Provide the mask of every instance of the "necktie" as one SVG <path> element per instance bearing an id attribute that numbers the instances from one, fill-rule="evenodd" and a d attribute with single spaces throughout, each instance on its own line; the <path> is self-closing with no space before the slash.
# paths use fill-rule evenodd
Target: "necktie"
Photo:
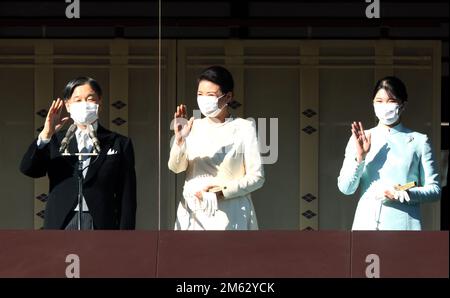
<path id="1" fill-rule="evenodd" d="M 88 153 L 90 152 L 88 142 L 89 137 L 88 134 L 83 131 L 82 130 L 78 136 L 79 137 L 78 142 L 79 153 Z M 85 178 L 87 173 L 90 160 L 90 156 L 82 156 L 83 164 L 83 175 Z M 88 208 L 85 200 L 83 195 L 83 211 L 88 211 Z M 75 209 L 75 211 L 79 211 L 78 206 Z"/>

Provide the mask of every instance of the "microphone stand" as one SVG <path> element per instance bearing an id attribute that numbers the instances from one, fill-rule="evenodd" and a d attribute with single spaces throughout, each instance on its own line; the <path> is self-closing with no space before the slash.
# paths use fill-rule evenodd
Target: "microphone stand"
<path id="1" fill-rule="evenodd" d="M 77 172 L 78 188 L 78 212 L 77 216 L 78 226 L 78 230 L 82 230 L 82 220 L 81 213 L 83 212 L 83 208 L 82 204 L 83 200 L 83 184 L 84 180 L 83 171 L 84 170 L 83 165 L 83 157 L 88 156 L 98 156 L 99 153 L 97 151 L 94 146 L 94 149 L 92 153 L 69 153 L 67 148 L 66 146 L 65 152 L 61 155 L 66 156 L 77 156 L 78 158 Z"/>

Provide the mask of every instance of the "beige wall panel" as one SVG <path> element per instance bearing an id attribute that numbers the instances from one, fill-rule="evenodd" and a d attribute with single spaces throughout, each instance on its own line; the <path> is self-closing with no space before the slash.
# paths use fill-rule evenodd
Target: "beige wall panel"
<path id="1" fill-rule="evenodd" d="M 246 69 L 245 74 L 245 106 L 246 116 L 266 119 L 266 128 L 270 127 L 269 118 L 278 118 L 278 161 L 274 164 L 264 165 L 266 181 L 263 187 L 252 194 L 260 229 L 299 229 L 299 223 L 299 146 L 299 136 L 300 132 L 299 117 L 299 70 L 295 69 Z M 267 133 L 267 144 L 271 136 Z"/>
<path id="2" fill-rule="evenodd" d="M 34 131 L 34 71 L 31 69 L 24 69 L 4 68 L 0 67 L 0 89 L 2 93 L 0 101 L 2 108 L 0 124 L 0 165 L 0 229 L 34 229 L 34 182 L 32 178 L 28 178 L 19 171 L 19 168 L 23 155 L 35 136 Z"/>
<path id="3" fill-rule="evenodd" d="M 363 70 L 337 69 L 325 69 L 320 71 L 320 155 L 319 162 L 320 174 L 319 178 L 320 192 L 320 203 L 319 207 L 320 213 L 320 230 L 349 230 L 352 224 L 357 202 L 359 198 L 358 194 L 347 196 L 341 193 L 337 186 L 337 178 L 342 165 L 345 149 L 351 134 L 350 127 L 351 121 L 362 121 L 366 128 L 374 127 L 374 122 L 371 96 L 373 85 L 373 70 L 367 69 Z"/>

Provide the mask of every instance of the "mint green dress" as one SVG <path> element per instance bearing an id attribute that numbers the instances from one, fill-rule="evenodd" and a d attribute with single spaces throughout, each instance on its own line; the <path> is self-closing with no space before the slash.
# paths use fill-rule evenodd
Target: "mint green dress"
<path id="1" fill-rule="evenodd" d="M 371 137 L 371 148 L 364 161 L 359 164 L 356 160 L 356 150 L 355 139 L 351 137 L 346 147 L 345 156 L 338 180 L 338 187 L 341 192 L 347 195 L 354 194 L 358 188 L 361 196 L 358 203 L 353 222 L 352 230 L 421 230 L 421 219 L 420 204 L 439 200 L 441 191 L 438 173 L 431 146 L 427 136 L 409 129 L 400 124 L 390 129 L 380 126 L 375 127 L 366 131 Z M 375 199 L 380 191 L 398 184 L 402 185 L 413 181 L 417 182 L 417 187 L 407 190 L 411 201 L 405 202 Z"/>

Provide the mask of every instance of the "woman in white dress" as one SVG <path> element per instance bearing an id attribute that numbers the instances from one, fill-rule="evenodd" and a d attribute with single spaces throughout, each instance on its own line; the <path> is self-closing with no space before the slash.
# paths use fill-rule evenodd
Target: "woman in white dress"
<path id="1" fill-rule="evenodd" d="M 254 208 L 251 198 L 251 192 L 261 188 L 264 182 L 264 173 L 256 133 L 256 128 L 253 121 L 233 117 L 230 113 L 228 106 L 233 100 L 233 78 L 229 71 L 219 66 L 212 66 L 203 71 L 198 80 L 197 100 L 200 110 L 205 117 L 201 119 L 187 118 L 185 105 L 179 105 L 174 115 L 174 126 L 175 136 L 168 163 L 169 169 L 175 173 L 186 171 L 186 178 L 183 190 L 183 196 L 178 206 L 175 230 L 257 230 L 258 226 Z"/>

